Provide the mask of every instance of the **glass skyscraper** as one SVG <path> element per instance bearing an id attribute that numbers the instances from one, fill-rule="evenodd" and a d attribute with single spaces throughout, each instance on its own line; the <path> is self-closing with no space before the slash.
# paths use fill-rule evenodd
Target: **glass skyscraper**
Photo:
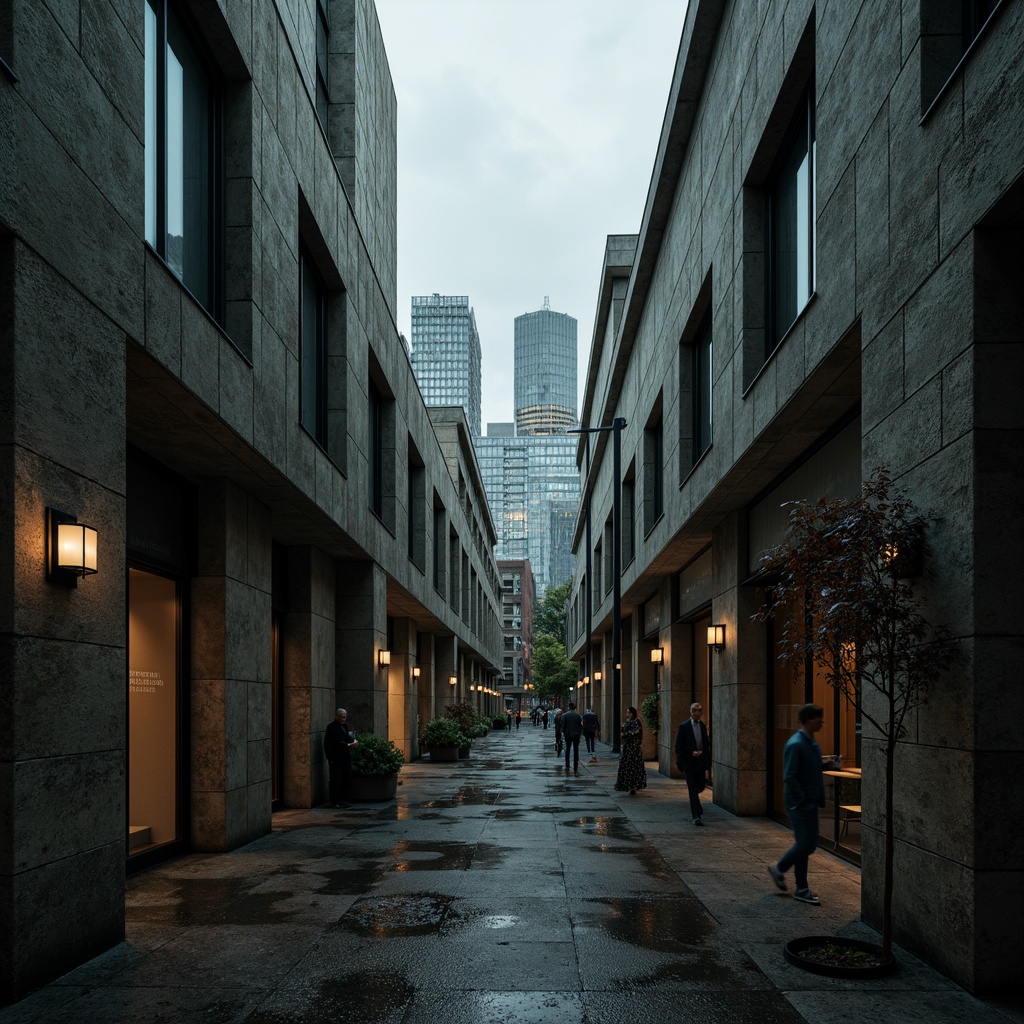
<path id="1" fill-rule="evenodd" d="M 429 406 L 460 406 L 464 408 L 471 434 L 477 437 L 481 432 L 481 347 L 473 310 L 470 306 L 468 296 L 445 296 L 435 293 L 430 296 L 413 296 L 411 302 L 411 364 L 425 404 Z"/>
<path id="2" fill-rule="evenodd" d="M 511 436 L 511 431 L 492 424 L 487 436 L 475 438 L 476 455 L 498 537 L 498 560 L 529 559 L 539 598 L 543 597 L 548 587 L 562 584 L 570 578 L 573 566 L 571 548 L 580 494 L 579 474 L 576 464 L 577 436 L 564 434 L 523 436 Z"/>
<path id="3" fill-rule="evenodd" d="M 567 314 L 552 311 L 546 296 L 544 308 L 516 317 L 514 323 L 514 397 L 516 430 L 519 435 L 559 434 L 577 425 L 577 320 Z"/>

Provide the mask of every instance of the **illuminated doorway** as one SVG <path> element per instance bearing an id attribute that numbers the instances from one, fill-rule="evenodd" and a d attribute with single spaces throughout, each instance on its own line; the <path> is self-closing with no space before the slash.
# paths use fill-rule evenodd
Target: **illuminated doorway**
<path id="1" fill-rule="evenodd" d="M 130 566 L 128 573 L 128 814 L 127 852 L 130 859 L 160 851 L 167 855 L 184 837 L 182 825 L 182 752 L 183 748 L 181 606 L 180 588 L 177 579 Z"/>

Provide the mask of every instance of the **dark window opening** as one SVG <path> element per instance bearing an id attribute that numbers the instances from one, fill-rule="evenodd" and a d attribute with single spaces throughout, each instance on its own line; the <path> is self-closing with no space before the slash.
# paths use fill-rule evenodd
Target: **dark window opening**
<path id="1" fill-rule="evenodd" d="M 328 362 L 328 298 L 327 291 L 307 252 L 303 249 L 300 259 L 300 422 L 304 429 L 324 448 L 328 442 L 328 391 L 327 384 Z"/>
<path id="2" fill-rule="evenodd" d="M 316 27 L 316 110 L 318 118 L 325 133 L 328 128 L 329 91 L 328 64 L 328 39 L 330 32 L 330 27 L 325 0 L 317 0 Z"/>

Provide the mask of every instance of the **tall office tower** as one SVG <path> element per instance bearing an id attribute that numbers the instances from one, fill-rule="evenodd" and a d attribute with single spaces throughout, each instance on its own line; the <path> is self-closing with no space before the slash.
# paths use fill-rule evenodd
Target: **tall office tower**
<path id="1" fill-rule="evenodd" d="M 552 311 L 546 296 L 543 309 L 514 318 L 514 398 L 517 433 L 522 436 L 560 434 L 577 425 L 577 320 L 567 314 Z"/>
<path id="2" fill-rule="evenodd" d="M 571 549 L 580 494 L 580 480 L 575 458 L 577 436 L 564 434 L 513 436 L 508 424 L 488 424 L 488 436 L 474 438 L 478 464 L 498 537 L 497 558 L 508 560 L 529 559 L 539 599 L 544 596 L 548 587 L 562 584 L 569 579 L 573 568 Z"/>
<path id="3" fill-rule="evenodd" d="M 463 406 L 471 434 L 476 437 L 481 431 L 481 347 L 473 310 L 467 296 L 445 296 L 435 293 L 430 296 L 413 296 L 411 302 L 411 364 L 425 404 L 429 406 Z"/>

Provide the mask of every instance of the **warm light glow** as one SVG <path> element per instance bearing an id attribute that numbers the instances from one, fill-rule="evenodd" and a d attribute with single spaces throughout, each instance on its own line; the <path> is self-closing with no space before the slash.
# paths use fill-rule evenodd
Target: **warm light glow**
<path id="1" fill-rule="evenodd" d="M 385 667 L 390 665 L 391 658 L 391 654 L 390 650 L 380 650 L 378 653 L 378 662 L 380 667 Z"/>
<path id="2" fill-rule="evenodd" d="M 95 529 L 84 524 L 76 523 L 62 523 L 57 525 L 57 568 L 73 572 L 82 577 L 97 572 L 97 559 L 98 535 Z"/>
<path id="3" fill-rule="evenodd" d="M 412 668 L 412 675 L 414 679 L 420 678 L 421 673 L 421 669 L 417 666 Z"/>
<path id="4" fill-rule="evenodd" d="M 652 664 L 659 665 L 663 664 L 664 658 L 664 649 L 661 647 L 654 647 L 650 653 L 650 659 Z"/>
<path id="5" fill-rule="evenodd" d="M 720 651 L 724 647 L 725 641 L 725 624 L 714 624 L 707 627 L 707 646 L 714 647 L 716 651 Z"/>
<path id="6" fill-rule="evenodd" d="M 594 681 L 598 682 L 602 681 L 603 675 L 600 670 L 595 670 L 594 675 Z"/>
<path id="7" fill-rule="evenodd" d="M 452 686 L 456 686 L 458 681 L 457 675 L 451 675 L 449 678 L 449 684 Z"/>

